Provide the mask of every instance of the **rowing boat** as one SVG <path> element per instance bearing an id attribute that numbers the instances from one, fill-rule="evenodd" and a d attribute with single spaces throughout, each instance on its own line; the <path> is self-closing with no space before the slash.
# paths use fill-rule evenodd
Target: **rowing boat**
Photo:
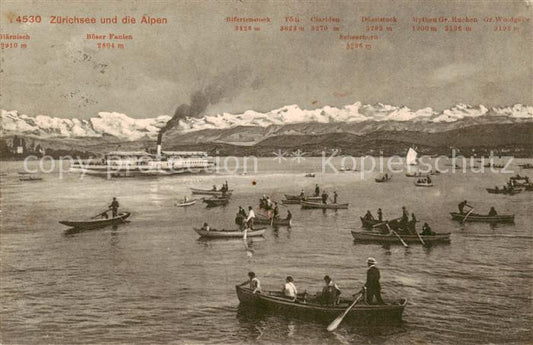
<path id="1" fill-rule="evenodd" d="M 122 223 L 130 216 L 130 212 L 124 212 L 120 213 L 115 217 L 107 219 L 98 219 L 77 221 L 69 220 L 59 221 L 59 223 L 76 229 L 84 229 L 84 230 L 100 228 L 105 227 L 110 225 L 114 225 Z"/>
<path id="2" fill-rule="evenodd" d="M 338 204 L 332 203 L 334 204 L 328 204 L 316 202 L 312 202 L 304 201 L 303 200 L 299 203 L 302 205 L 302 208 L 311 209 L 347 209 L 349 205 L 348 203 L 342 204 Z"/>
<path id="3" fill-rule="evenodd" d="M 401 244 L 400 240 L 395 235 L 391 234 L 384 234 L 372 232 L 358 232 L 352 230 L 351 232 L 353 236 L 355 241 L 360 242 L 375 242 L 380 243 Z M 439 233 L 434 235 L 428 236 L 424 235 L 420 235 L 424 242 L 425 243 L 450 243 L 450 233 Z M 417 235 L 406 235 L 402 234 L 401 237 L 406 243 L 422 243 Z"/>
<path id="4" fill-rule="evenodd" d="M 308 173 L 303 176 L 313 178 L 315 177 L 315 174 L 313 173 Z"/>
<path id="5" fill-rule="evenodd" d="M 203 202 L 207 204 L 207 207 L 212 207 L 221 206 L 225 205 L 229 203 L 229 198 L 214 198 L 210 199 L 204 199 Z"/>
<path id="6" fill-rule="evenodd" d="M 465 217 L 467 222 L 478 222 L 501 223 L 514 223 L 514 215 L 499 215 L 493 216 L 476 214 L 472 213 L 467 216 L 467 214 L 463 214 L 456 212 L 450 212 L 453 220 L 464 222 Z"/>
<path id="7" fill-rule="evenodd" d="M 427 182 L 427 180 L 423 180 L 425 181 L 414 181 L 415 186 L 420 187 L 432 187 L 434 186 L 432 182 Z"/>
<path id="8" fill-rule="evenodd" d="M 339 304 L 330 306 L 321 304 L 312 299 L 308 301 L 299 297 L 296 301 L 283 297 L 279 291 L 267 291 L 254 294 L 250 288 L 236 285 L 236 292 L 241 305 L 251 307 L 261 311 L 268 311 L 293 317 L 308 318 L 315 321 L 330 322 L 343 313 L 354 300 L 342 299 Z M 363 302 L 355 305 L 348 313 L 344 319 L 348 323 L 359 322 L 372 323 L 377 322 L 381 324 L 395 322 L 401 322 L 404 309 L 408 301 L 403 298 L 391 304 L 377 305 L 369 305 Z"/>
<path id="9" fill-rule="evenodd" d="M 493 194 L 499 194 L 514 195 L 519 193 L 523 190 L 519 189 L 503 189 L 497 188 L 499 189 L 493 188 L 486 188 L 487 192 Z"/>
<path id="10" fill-rule="evenodd" d="M 391 180 L 393 178 L 390 176 L 383 176 L 380 178 L 375 178 L 375 182 L 380 183 L 387 182 Z"/>
<path id="11" fill-rule="evenodd" d="M 200 228 L 193 228 L 195 232 L 197 232 L 201 237 L 208 238 L 244 238 L 244 231 L 236 230 L 226 230 L 224 229 L 220 230 L 212 229 L 208 231 L 204 229 Z M 254 237 L 263 236 L 265 232 L 265 228 L 259 228 L 251 230 L 247 230 L 246 237 Z"/>
<path id="12" fill-rule="evenodd" d="M 311 196 L 303 197 L 299 195 L 288 195 L 286 194 L 284 195 L 287 200 L 301 200 L 312 201 L 321 200 L 321 197 L 319 196 Z"/>
<path id="13" fill-rule="evenodd" d="M 22 175 L 19 177 L 19 181 L 27 182 L 30 181 L 39 181 L 43 180 L 42 177 L 37 176 L 33 175 Z"/>
<path id="14" fill-rule="evenodd" d="M 192 194 L 201 195 L 213 195 L 218 196 L 223 194 L 223 191 L 219 190 L 207 190 L 194 188 L 190 188 L 192 193 Z M 226 195 L 231 195 L 231 194 L 233 190 L 229 189 L 231 190 L 226 191 Z"/>
<path id="15" fill-rule="evenodd" d="M 533 165 L 529 163 L 525 163 L 527 164 L 519 164 L 519 167 L 523 169 L 533 169 Z"/>
<path id="16" fill-rule="evenodd" d="M 268 225 L 279 226 L 287 226 L 291 227 L 292 223 L 290 219 L 276 219 L 273 221 L 269 218 L 263 215 L 259 214 L 257 214 L 254 220 L 254 224 Z"/>
<path id="17" fill-rule="evenodd" d="M 197 199 L 192 199 L 194 200 L 190 200 L 185 202 L 176 202 L 175 206 L 178 207 L 185 207 L 190 206 L 196 204 Z"/>

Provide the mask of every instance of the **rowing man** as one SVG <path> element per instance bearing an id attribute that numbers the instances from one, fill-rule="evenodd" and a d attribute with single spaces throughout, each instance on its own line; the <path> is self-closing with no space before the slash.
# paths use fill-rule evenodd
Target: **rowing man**
<path id="1" fill-rule="evenodd" d="M 473 207 L 467 203 L 467 200 L 464 200 L 464 201 L 458 204 L 458 207 L 460 214 L 464 214 L 464 207 L 466 206 L 470 208 L 471 209 L 473 209 Z"/>
<path id="2" fill-rule="evenodd" d="M 112 217 L 115 218 L 118 214 L 118 212 L 119 204 L 116 198 L 117 197 L 113 197 L 112 203 L 109 205 L 109 209 L 113 210 L 112 211 Z"/>
<path id="3" fill-rule="evenodd" d="M 254 272 L 250 271 L 248 274 L 249 280 L 246 281 L 240 284 L 239 285 L 239 286 L 243 286 L 248 284 L 253 293 L 260 293 L 261 291 L 261 285 L 259 280 L 256 276 Z"/>

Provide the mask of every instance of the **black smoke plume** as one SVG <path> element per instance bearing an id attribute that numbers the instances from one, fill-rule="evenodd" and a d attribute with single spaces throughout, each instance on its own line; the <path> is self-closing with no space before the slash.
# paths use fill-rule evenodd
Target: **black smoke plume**
<path id="1" fill-rule="evenodd" d="M 185 103 L 178 106 L 173 116 L 161 130 L 160 133 L 163 133 L 179 124 L 179 121 L 188 117 L 198 117 L 202 115 L 209 105 L 214 105 L 224 100 L 233 98 L 246 88 L 250 88 L 252 83 L 252 76 L 249 68 L 239 67 L 227 73 L 215 77 L 213 81 L 205 87 L 196 91 L 191 95 L 189 103 Z"/>

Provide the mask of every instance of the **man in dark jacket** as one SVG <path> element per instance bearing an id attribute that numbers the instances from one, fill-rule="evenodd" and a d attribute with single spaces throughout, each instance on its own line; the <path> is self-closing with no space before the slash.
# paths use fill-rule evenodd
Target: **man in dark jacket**
<path id="1" fill-rule="evenodd" d="M 118 214 L 118 212 L 119 204 L 116 198 L 117 197 L 113 197 L 112 203 L 109 205 L 109 209 L 113 210 L 112 211 L 112 217 L 115 218 Z"/>
<path id="2" fill-rule="evenodd" d="M 380 281 L 380 274 L 379 270 L 376 266 L 377 262 L 374 258 L 371 257 L 367 259 L 368 268 L 367 273 L 367 279 L 365 284 L 366 292 L 366 300 L 367 304 L 374 304 L 373 300 L 375 296 L 377 304 L 385 304 L 381 297 L 381 289 L 379 279 Z"/>

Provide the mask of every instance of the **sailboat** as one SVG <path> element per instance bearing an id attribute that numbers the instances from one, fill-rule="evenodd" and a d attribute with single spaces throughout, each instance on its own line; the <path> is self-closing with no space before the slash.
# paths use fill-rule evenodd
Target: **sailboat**
<path id="1" fill-rule="evenodd" d="M 406 164 L 409 165 L 418 165 L 418 162 L 417 153 L 413 148 L 409 148 L 409 149 L 406 156 Z"/>

